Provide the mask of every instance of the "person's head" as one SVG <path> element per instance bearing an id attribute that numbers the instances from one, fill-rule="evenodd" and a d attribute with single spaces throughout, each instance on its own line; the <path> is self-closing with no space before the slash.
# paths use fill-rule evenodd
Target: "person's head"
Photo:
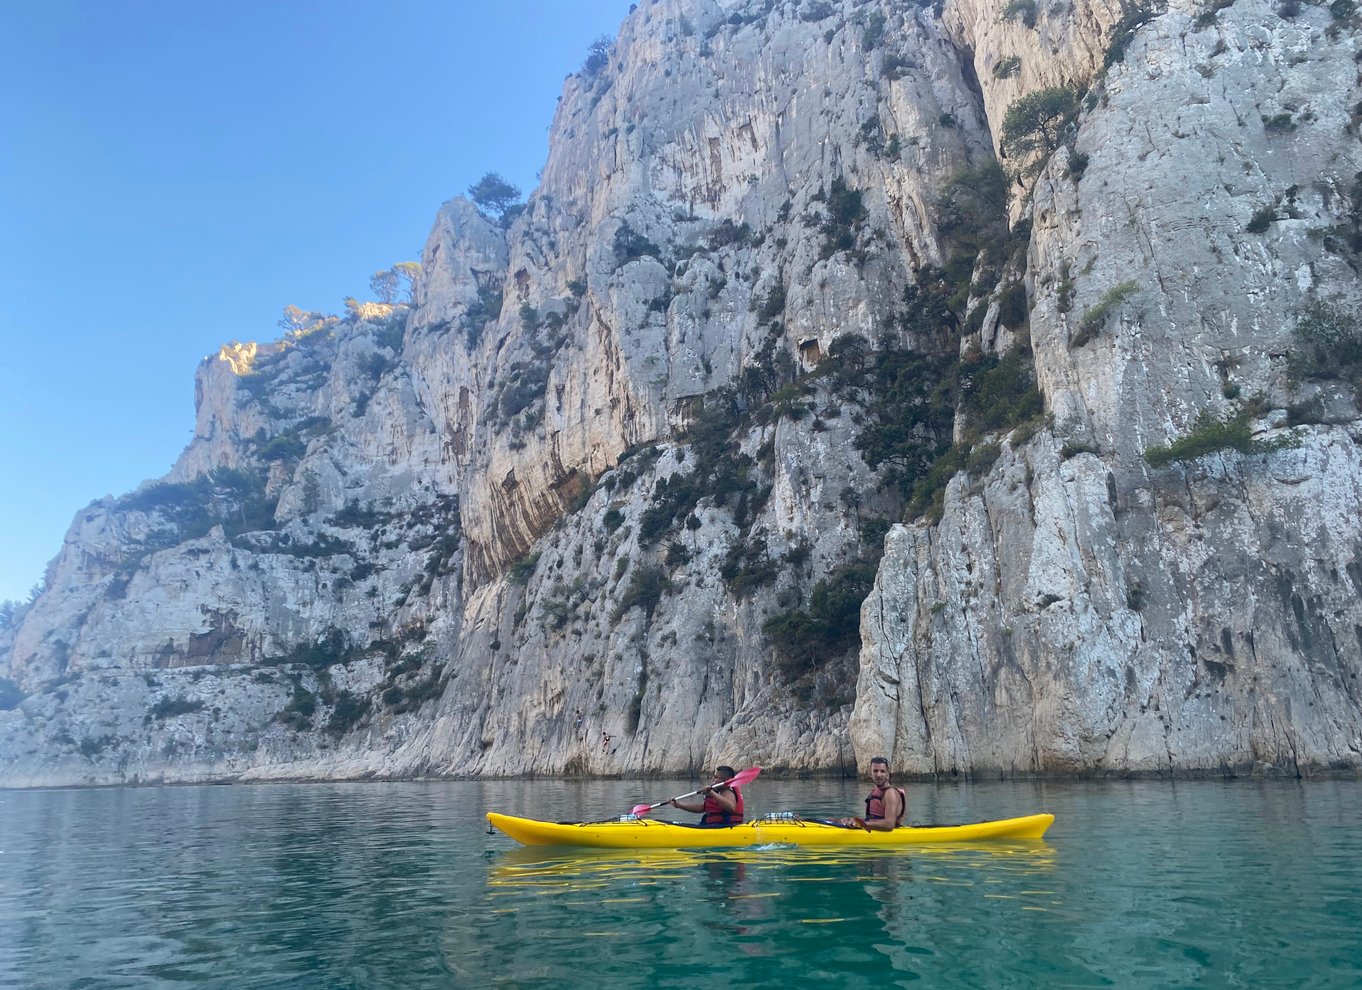
<path id="1" fill-rule="evenodd" d="M 736 776 L 736 773 L 732 767 L 724 765 L 716 767 L 714 774 L 714 781 L 721 782 L 729 780 Z"/>
<path id="2" fill-rule="evenodd" d="M 870 774 L 873 781 L 878 785 L 886 784 L 889 780 L 890 774 L 889 764 L 887 758 L 880 756 L 876 756 L 871 759 L 870 766 Z"/>

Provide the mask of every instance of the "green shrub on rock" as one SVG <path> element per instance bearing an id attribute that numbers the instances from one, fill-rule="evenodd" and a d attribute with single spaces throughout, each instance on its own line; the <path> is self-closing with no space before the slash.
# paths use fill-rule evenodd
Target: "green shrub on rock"
<path id="1" fill-rule="evenodd" d="M 1071 347 L 1076 348 L 1081 347 L 1092 340 L 1102 329 L 1111 313 L 1127 299 L 1140 290 L 1137 282 L 1128 280 L 1110 288 L 1097 303 L 1084 312 L 1077 331 L 1071 339 Z"/>
<path id="2" fill-rule="evenodd" d="M 1362 388 L 1362 326 L 1356 316 L 1338 304 L 1315 301 L 1307 305 L 1294 330 L 1290 365 L 1292 376 L 1297 380 L 1338 380 L 1350 383 L 1356 388 Z"/>

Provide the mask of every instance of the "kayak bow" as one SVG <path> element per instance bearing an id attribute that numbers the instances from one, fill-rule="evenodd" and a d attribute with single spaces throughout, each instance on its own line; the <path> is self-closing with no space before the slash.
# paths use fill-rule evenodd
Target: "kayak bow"
<path id="1" fill-rule="evenodd" d="M 902 827 L 886 832 L 865 830 L 794 818 L 762 818 L 734 826 L 706 828 L 626 816 L 620 820 L 585 823 L 553 823 L 489 812 L 486 817 L 492 826 L 526 846 L 558 845 L 603 848 L 723 848 L 774 844 L 804 846 L 897 846 L 989 840 L 1022 840 L 1042 838 L 1054 819 L 1053 814 L 1039 814 L 1003 820 L 948 826 Z"/>

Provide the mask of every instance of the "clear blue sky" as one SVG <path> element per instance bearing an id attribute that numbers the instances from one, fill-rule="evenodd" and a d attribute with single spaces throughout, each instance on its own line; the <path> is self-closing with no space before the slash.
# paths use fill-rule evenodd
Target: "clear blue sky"
<path id="1" fill-rule="evenodd" d="M 285 304 L 339 313 L 344 296 L 369 297 L 368 276 L 401 260 L 417 260 L 438 206 L 492 170 L 530 192 L 547 154 L 547 131 L 565 76 L 579 68 L 593 39 L 616 33 L 628 0 L 195 0 L 15 0 L 0 6 L 0 597 L 23 601 L 57 551 L 76 511 L 97 497 L 123 493 L 166 472 L 193 434 L 193 375 L 199 360 L 228 340 L 271 340 Z"/>

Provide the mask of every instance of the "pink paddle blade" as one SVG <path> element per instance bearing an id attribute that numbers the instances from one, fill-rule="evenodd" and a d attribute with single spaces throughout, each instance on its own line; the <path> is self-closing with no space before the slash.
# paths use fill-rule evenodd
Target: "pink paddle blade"
<path id="1" fill-rule="evenodd" d="M 755 779 L 762 771 L 762 766 L 754 766 L 740 772 L 730 779 L 727 783 L 732 786 L 743 786 Z"/>
<path id="2" fill-rule="evenodd" d="M 643 815 L 647 814 L 652 810 L 652 806 L 645 804 L 640 804 L 635 806 L 634 806 L 631 813 L 635 815 Z"/>

